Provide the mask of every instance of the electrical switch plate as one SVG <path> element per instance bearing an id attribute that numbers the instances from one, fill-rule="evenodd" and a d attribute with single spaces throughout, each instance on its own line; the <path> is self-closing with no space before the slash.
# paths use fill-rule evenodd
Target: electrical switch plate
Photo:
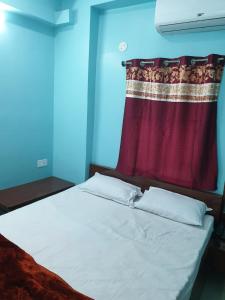
<path id="1" fill-rule="evenodd" d="M 40 159 L 42 160 L 37 160 L 37 168 L 41 168 L 47 166 L 48 164 L 48 160 L 46 159 Z"/>

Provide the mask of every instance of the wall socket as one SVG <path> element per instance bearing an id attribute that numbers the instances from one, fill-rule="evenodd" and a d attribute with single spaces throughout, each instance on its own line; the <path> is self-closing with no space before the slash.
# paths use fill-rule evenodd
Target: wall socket
<path id="1" fill-rule="evenodd" d="M 39 168 L 46 167 L 48 164 L 48 160 L 46 159 L 40 159 L 42 160 L 37 160 L 37 168 Z"/>

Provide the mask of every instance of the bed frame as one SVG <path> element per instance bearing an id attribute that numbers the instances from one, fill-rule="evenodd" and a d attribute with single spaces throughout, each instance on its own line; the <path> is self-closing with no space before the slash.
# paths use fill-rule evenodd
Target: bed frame
<path id="1" fill-rule="evenodd" d="M 205 202 L 207 206 L 213 209 L 213 210 L 210 214 L 214 216 L 216 225 L 220 223 L 223 212 L 225 199 L 225 186 L 224 188 L 223 195 L 218 194 L 210 192 L 203 191 L 191 189 L 176 185 L 167 183 L 162 181 L 154 180 L 144 177 L 137 176 L 135 177 L 131 177 L 123 175 L 115 170 L 111 168 L 93 164 L 90 164 L 90 176 L 93 176 L 97 172 L 105 175 L 114 177 L 123 180 L 127 182 L 141 187 L 142 191 L 148 189 L 152 186 L 161 188 L 187 196 L 194 198 L 201 201 Z"/>

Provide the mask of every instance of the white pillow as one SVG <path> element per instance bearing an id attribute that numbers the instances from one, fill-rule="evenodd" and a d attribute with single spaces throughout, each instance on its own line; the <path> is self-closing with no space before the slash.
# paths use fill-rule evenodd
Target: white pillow
<path id="1" fill-rule="evenodd" d="M 134 203 L 135 207 L 145 211 L 150 212 L 175 221 L 191 225 L 202 226 L 203 222 L 204 216 L 207 210 L 206 204 L 198 200 L 185 196 L 165 190 L 158 188 L 151 187 L 149 191 L 145 191 L 143 197 L 138 201 Z"/>
<path id="2" fill-rule="evenodd" d="M 112 200 L 120 203 L 126 205 L 133 206 L 133 201 L 138 197 L 142 196 L 141 188 L 125 182 L 119 179 L 108 176 L 105 176 L 98 173 L 95 173 L 95 175 L 83 183 L 77 186 L 81 189 L 81 190 L 92 194 Z"/>

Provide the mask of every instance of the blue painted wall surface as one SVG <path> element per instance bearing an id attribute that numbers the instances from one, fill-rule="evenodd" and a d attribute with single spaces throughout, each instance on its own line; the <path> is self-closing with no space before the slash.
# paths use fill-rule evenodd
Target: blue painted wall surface
<path id="1" fill-rule="evenodd" d="M 43 26 L 32 21 L 19 17 L 8 16 L 8 21 L 6 24 L 5 32 L 0 33 L 0 92 L 1 90 L 0 102 L 0 188 L 5 188 L 48 176 L 52 174 L 53 115 L 54 69 L 54 38 L 53 33 Z M 46 158 L 50 161 L 48 167 L 40 169 L 36 168 L 36 160 L 42 158 Z"/>
<path id="2" fill-rule="evenodd" d="M 54 119 L 53 174 L 78 183 L 84 180 L 87 175 L 88 166 L 91 160 L 91 155 L 92 149 L 90 149 L 92 136 L 93 125 L 90 121 L 91 115 L 91 107 L 94 107 L 95 86 L 90 78 L 95 76 L 95 62 L 91 61 L 96 59 L 95 50 L 98 33 L 98 20 L 94 19 L 99 17 L 99 12 L 109 6 L 118 7 L 137 3 L 138 0 L 116 0 L 112 1 L 100 0 L 91 0 L 87 1 L 79 0 L 65 0 L 57 7 L 60 9 L 72 8 L 75 12 L 76 18 L 76 24 L 70 28 L 61 29 L 57 32 L 55 40 L 55 76 Z M 93 85 L 93 91 L 88 88 Z"/>
<path id="3" fill-rule="evenodd" d="M 90 8 L 85 1 L 77 0 L 73 6 L 77 13 L 77 21 L 75 25 L 70 28 L 61 29 L 57 34 L 55 40 L 55 78 L 54 117 L 54 139 L 53 156 L 54 160 L 53 169 L 53 175 L 61 177 L 76 182 L 81 182 L 85 177 L 86 160 L 87 126 L 88 96 L 88 68 L 90 20 Z M 67 3 L 60 7 L 65 9 Z"/>
<path id="4" fill-rule="evenodd" d="M 77 24 L 69 30 L 61 31 L 56 35 L 55 76 L 54 141 L 54 174 L 78 182 L 85 179 L 85 168 L 90 161 L 100 164 L 115 167 L 117 161 L 119 149 L 125 96 L 125 71 L 121 66 L 121 60 L 138 57 L 148 58 L 157 57 L 175 57 L 183 55 L 207 55 L 211 53 L 225 54 L 225 41 L 224 37 L 225 31 L 177 34 L 162 36 L 155 31 L 154 24 L 155 1 L 151 1 L 138 5 L 120 8 L 124 5 L 132 4 L 131 1 L 77 1 L 63 1 L 64 6 L 72 5 L 77 13 Z M 220 193 L 225 179 L 225 139 L 224 135 L 225 129 L 225 75 L 224 77 L 219 102 L 218 127 L 219 179 L 219 189 Z M 128 51 L 122 54 L 118 50 L 118 43 L 124 40 L 128 43 Z M 94 107 L 93 123 L 91 127 L 86 116 L 90 115 L 90 107 Z M 93 131 L 93 138 L 91 158 L 87 155 L 90 150 L 90 131 Z M 96 77 L 95 86 L 91 82 L 92 95 L 88 84 L 90 77 Z M 94 16 L 98 21 L 93 22 L 91 11 L 92 6 L 98 9 Z M 97 55 L 93 58 L 93 50 L 97 46 Z M 93 67 L 93 60 L 94 58 L 97 65 Z M 90 24 L 96 28 L 90 28 Z M 138 3 L 134 0 L 133 4 Z"/>
<path id="5" fill-rule="evenodd" d="M 26 13 L 37 16 L 38 17 L 43 18 L 49 21 L 54 21 L 55 13 L 55 8 L 58 3 L 56 3 L 60 0 L 4 0 L 3 2 L 16 8 Z"/>

